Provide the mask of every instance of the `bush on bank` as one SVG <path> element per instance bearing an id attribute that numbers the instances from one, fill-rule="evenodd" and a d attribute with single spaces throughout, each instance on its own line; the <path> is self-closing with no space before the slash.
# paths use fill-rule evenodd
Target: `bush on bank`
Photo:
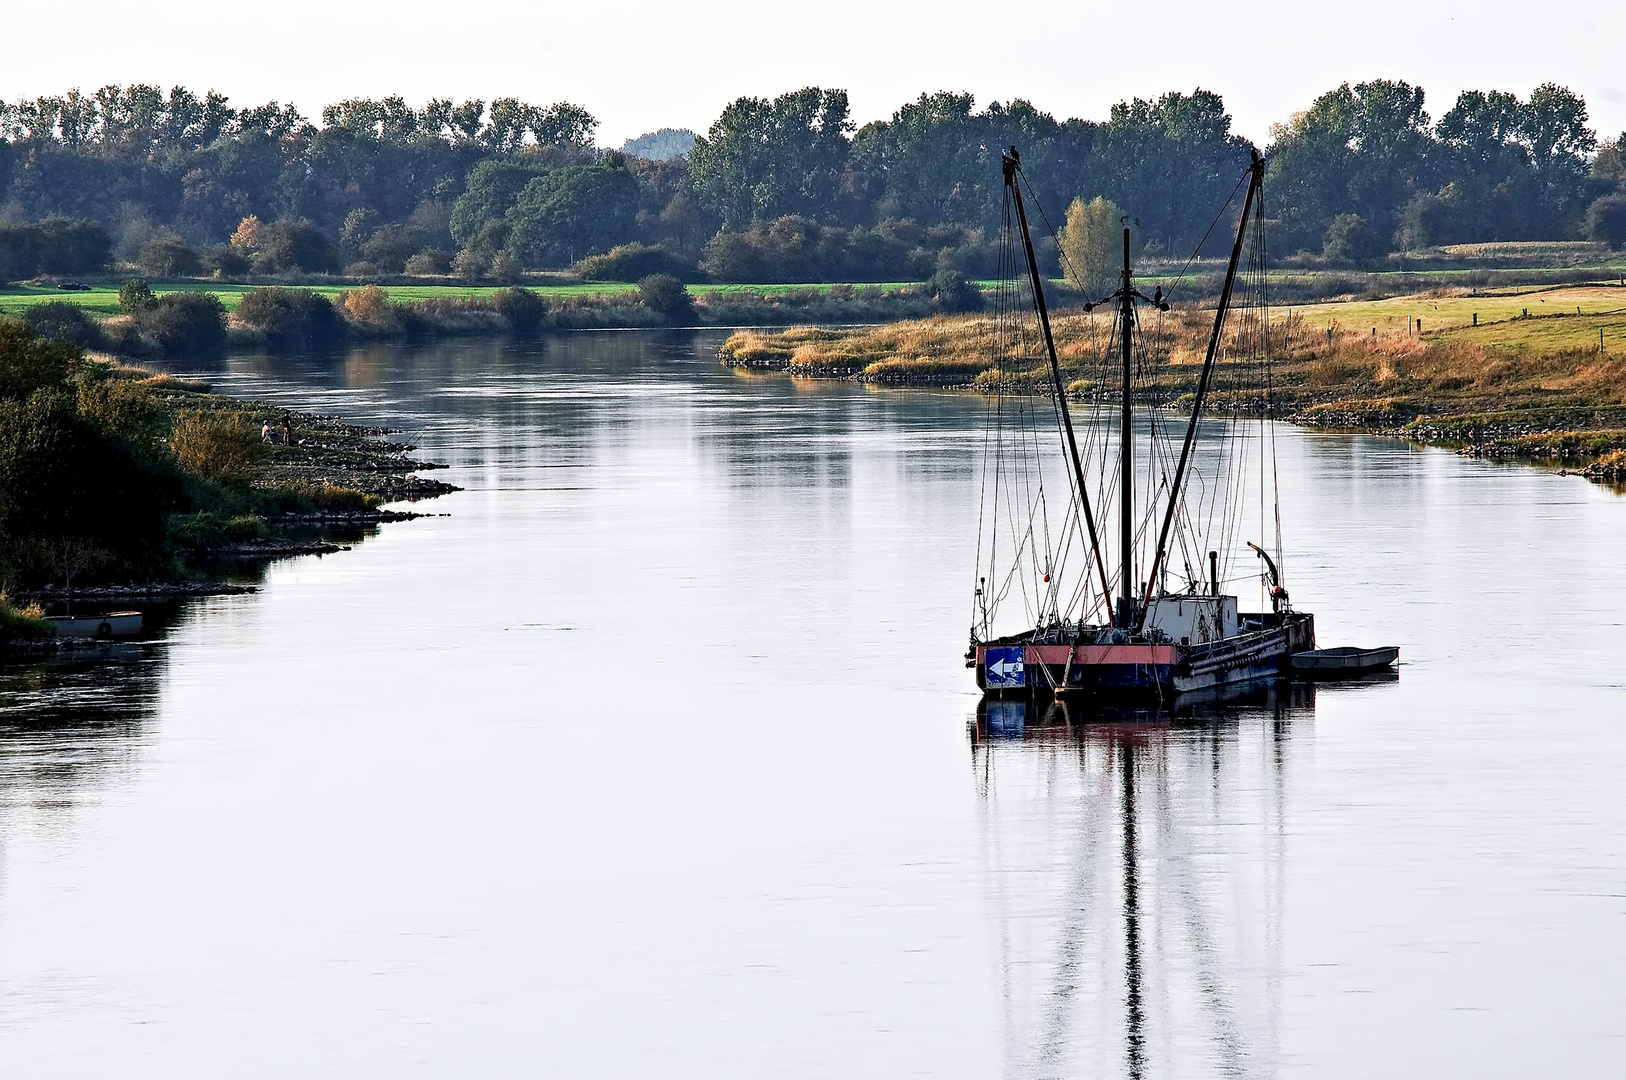
<path id="1" fill-rule="evenodd" d="M 331 301 L 311 289 L 279 286 L 249 290 L 241 299 L 233 316 L 239 324 L 262 335 L 268 346 L 277 350 L 297 352 L 318 351 L 332 348 L 343 342 L 347 328 Z"/>
<path id="2" fill-rule="evenodd" d="M 173 415 L 175 396 L 197 388 L 135 369 L 90 360 L 66 339 L 42 337 L 21 319 L 0 318 L 0 592 L 50 582 L 73 583 L 177 573 L 177 558 L 191 550 L 264 530 L 265 514 L 299 511 L 370 508 L 377 500 L 358 491 L 326 484 L 265 485 L 263 470 L 268 450 L 257 420 L 235 404 L 196 398 L 205 406 Z"/>

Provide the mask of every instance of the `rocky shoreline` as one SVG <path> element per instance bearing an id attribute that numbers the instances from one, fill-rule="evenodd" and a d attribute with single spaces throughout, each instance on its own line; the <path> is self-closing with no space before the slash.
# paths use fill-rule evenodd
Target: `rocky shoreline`
<path id="1" fill-rule="evenodd" d="M 149 581 L 136 583 L 106 584 L 75 587 L 45 586 L 41 589 L 19 593 L 15 599 L 25 602 L 46 603 L 64 601 L 117 605 L 141 602 L 151 603 L 220 595 L 237 595 L 258 592 L 258 586 L 204 581 Z"/>
<path id="2" fill-rule="evenodd" d="M 215 395 L 196 385 L 170 385 L 157 388 L 164 406 L 171 412 L 193 411 L 218 412 L 246 419 L 265 433 L 266 459 L 252 487 L 275 497 L 280 492 L 315 492 L 321 497 L 304 502 L 308 508 L 265 513 L 234 523 L 234 535 L 192 550 L 186 561 L 206 577 L 158 578 L 68 586 L 52 584 L 12 591 L 12 606 L 38 604 L 49 610 L 70 602 L 109 610 L 258 592 L 258 586 L 207 579 L 209 568 L 260 563 L 301 555 L 325 555 L 349 551 L 352 543 L 336 541 L 327 534 L 339 529 L 341 540 L 354 540 L 345 532 L 440 515 L 413 510 L 383 508 L 378 503 L 415 502 L 462 490 L 457 486 L 421 474 L 448 467 L 442 463 L 411 458 L 415 445 L 389 440 L 399 431 L 349 424 L 339 417 L 300 412 Z M 0 636 L 0 660 L 117 658 L 139 648 L 135 643 L 16 634 Z"/>

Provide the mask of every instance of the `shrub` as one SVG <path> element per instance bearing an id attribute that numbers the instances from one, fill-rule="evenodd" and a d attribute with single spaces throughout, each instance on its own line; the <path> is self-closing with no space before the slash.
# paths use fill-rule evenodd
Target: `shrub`
<path id="1" fill-rule="evenodd" d="M 1363 218 L 1356 214 L 1342 214 L 1333 218 L 1326 232 L 1323 250 L 1324 258 L 1330 262 L 1348 264 L 1362 264 L 1383 254 L 1381 241 Z"/>
<path id="2" fill-rule="evenodd" d="M 201 264 L 204 270 L 211 273 L 216 277 L 231 277 L 246 274 L 252 265 L 250 259 L 239 249 L 228 244 L 213 246 L 204 250 L 200 255 Z"/>
<path id="3" fill-rule="evenodd" d="M 408 275 L 444 275 L 450 270 L 452 256 L 446 251 L 436 248 L 423 248 L 405 260 L 404 269 Z"/>
<path id="4" fill-rule="evenodd" d="M 176 237 L 156 237 L 142 246 L 136 262 L 147 273 L 160 277 L 195 276 L 201 272 L 202 264 L 198 253 L 182 240 Z"/>
<path id="5" fill-rule="evenodd" d="M 246 255 L 258 249 L 263 225 L 257 215 L 251 214 L 241 219 L 237 227 L 229 238 L 229 245 Z"/>
<path id="6" fill-rule="evenodd" d="M 319 484 L 302 481 L 293 481 L 272 490 L 271 501 L 275 503 L 275 508 L 284 512 L 291 510 L 298 511 L 322 510 L 339 511 L 368 510 L 376 508 L 382 502 L 379 497 L 350 487 L 323 482 Z"/>
<path id="7" fill-rule="evenodd" d="M 334 271 L 339 263 L 337 247 L 309 221 L 283 219 L 268 225 L 260 225 L 254 232 L 253 241 L 257 248 L 254 264 L 255 269 L 268 273 L 325 273 Z"/>
<path id="8" fill-rule="evenodd" d="M 251 290 L 244 294 L 235 312 L 238 322 L 265 335 L 268 344 L 274 349 L 294 351 L 316 350 L 334 347 L 343 340 L 344 326 L 332 304 L 324 297 L 308 289 L 275 286 Z"/>
<path id="9" fill-rule="evenodd" d="M 382 501 L 378 496 L 366 493 L 358 489 L 324 482 L 321 486 L 312 485 L 308 496 L 318 509 L 329 510 L 366 510 L 376 508 Z"/>
<path id="10" fill-rule="evenodd" d="M 0 639 L 22 637 L 47 637 L 53 635 L 51 624 L 44 619 L 43 609 L 37 604 L 17 606 L 4 593 L 0 593 Z"/>
<path id="11" fill-rule="evenodd" d="M 88 378 L 80 380 L 77 393 L 78 412 L 112 434 L 140 443 L 148 442 L 162 433 L 164 414 L 147 385 L 126 379 Z"/>
<path id="12" fill-rule="evenodd" d="M 1587 209 L 1585 219 L 1588 239 L 1608 244 L 1610 248 L 1618 250 L 1626 246 L 1626 193 L 1618 193 L 1597 198 Z"/>
<path id="13" fill-rule="evenodd" d="M 24 401 L 0 402 L 0 548 L 47 574 L 68 576 L 117 555 L 136 560 L 153 552 L 162 538 L 162 513 L 170 499 L 162 476 L 154 473 L 138 448 L 126 441 L 110 437 L 100 426 L 79 414 L 75 395 L 64 388 L 38 391 Z"/>
<path id="14" fill-rule="evenodd" d="M 33 331 L 42 337 L 63 340 L 81 349 L 100 349 L 106 347 L 107 339 L 100 323 L 82 308 L 68 301 L 47 301 L 29 306 L 23 313 L 23 319 Z"/>
<path id="15" fill-rule="evenodd" d="M 347 290 L 339 294 L 339 302 L 347 319 L 376 331 L 392 332 L 400 328 L 400 319 L 396 307 L 390 300 L 386 291 L 375 285 L 368 285 L 357 289 Z"/>
<path id="16" fill-rule="evenodd" d="M 523 268 L 517 258 L 506 252 L 501 252 L 494 256 L 489 267 L 488 274 L 494 280 L 507 284 L 516 284 L 522 279 Z"/>
<path id="17" fill-rule="evenodd" d="M 24 321 L 0 317 L 0 400 L 20 400 L 43 388 L 63 385 L 81 367 L 83 357 L 79 349 L 66 339 L 42 337 Z"/>
<path id="18" fill-rule="evenodd" d="M 673 321 L 693 320 L 696 315 L 692 299 L 683 283 L 676 277 L 666 274 L 653 274 L 638 281 L 639 300 L 646 307 Z"/>
<path id="19" fill-rule="evenodd" d="M 181 466 L 196 475 L 222 485 L 244 487 L 255 477 L 268 452 L 268 447 L 253 419 L 245 413 L 226 415 L 194 410 L 182 414 L 175 422 L 169 438 L 171 450 Z"/>
<path id="20" fill-rule="evenodd" d="M 943 311 L 956 313 L 979 311 L 985 306 L 982 291 L 955 270 L 939 270 L 926 282 L 926 290 L 935 305 Z"/>
<path id="21" fill-rule="evenodd" d="M 515 331 L 522 332 L 533 331 L 539 327 L 546 315 L 547 308 L 543 299 L 531 290 L 519 287 L 511 287 L 497 290 L 491 296 L 491 303 L 494 310 L 504 317 Z"/>
<path id="22" fill-rule="evenodd" d="M 471 282 L 476 281 L 486 274 L 490 267 L 492 259 L 490 253 L 470 247 L 459 251 L 452 261 L 451 271 L 463 280 Z"/>
<path id="23" fill-rule="evenodd" d="M 633 282 L 654 274 L 664 274 L 683 280 L 695 280 L 698 275 L 698 268 L 659 246 L 649 246 L 636 242 L 615 247 L 605 254 L 592 256 L 579 261 L 573 269 L 584 279 L 590 281 Z"/>
<path id="24" fill-rule="evenodd" d="M 126 314 L 134 314 L 151 309 L 157 305 L 157 300 L 146 281 L 141 279 L 131 279 L 121 286 L 118 295 L 119 308 Z"/>
<path id="25" fill-rule="evenodd" d="M 217 296 L 209 293 L 176 292 L 162 295 L 153 306 L 134 315 L 133 322 L 138 332 L 153 343 L 165 357 L 208 358 L 222 355 L 227 341 L 227 316 L 223 305 Z"/>

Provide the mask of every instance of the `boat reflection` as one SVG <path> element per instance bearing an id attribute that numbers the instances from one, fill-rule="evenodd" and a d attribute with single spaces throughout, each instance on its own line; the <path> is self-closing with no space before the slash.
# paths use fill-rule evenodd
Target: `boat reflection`
<path id="1" fill-rule="evenodd" d="M 34 818 L 41 825 L 94 792 L 125 779 L 137 765 L 159 708 L 165 661 L 162 646 L 137 643 L 109 643 L 69 659 L 0 665 L 0 826 L 0 839 L 8 838 Z"/>
<path id="2" fill-rule="evenodd" d="M 1317 686 L 1284 681 L 1220 701 L 1181 700 L 1178 708 L 1089 709 L 1073 704 L 984 700 L 971 727 L 976 781 L 982 809 L 985 862 L 1005 1008 L 1006 1074 L 1017 1078 L 1081 1074 L 1269 1076 L 1279 1071 L 1283 984 L 1282 933 L 1290 834 L 1285 822 L 1295 758 L 1308 752 Z"/>

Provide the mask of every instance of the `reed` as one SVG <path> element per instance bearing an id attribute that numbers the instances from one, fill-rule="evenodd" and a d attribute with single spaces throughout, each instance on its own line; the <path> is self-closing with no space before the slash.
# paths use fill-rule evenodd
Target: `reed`
<path id="1" fill-rule="evenodd" d="M 24 605 L 14 603 L 4 592 L 0 592 L 0 639 L 50 637 L 55 633 L 52 625 L 45 620 L 43 610 L 37 603 Z"/>
<path id="2" fill-rule="evenodd" d="M 1542 297 L 1447 297 L 1503 316 L 1475 327 L 1468 307 L 1424 317 L 1424 333 L 1408 332 L 1403 315 L 1389 309 L 1382 325 L 1373 326 L 1374 304 L 1329 305 L 1312 311 L 1279 309 L 1263 324 L 1261 314 L 1241 309 L 1227 325 L 1211 390 L 1211 410 L 1256 414 L 1268 406 L 1259 389 L 1257 352 L 1244 346 L 1268 333 L 1272 382 L 1269 406 L 1276 414 L 1314 425 L 1380 431 L 1462 446 L 1483 455 L 1585 460 L 1626 446 L 1626 294 L 1617 288 L 1604 291 L 1551 290 Z M 949 385 L 981 390 L 1049 384 L 1048 365 L 1037 337 L 996 345 L 996 326 L 990 316 L 941 316 L 864 328 L 736 332 L 720 350 L 725 364 L 891 385 Z M 1186 307 L 1169 312 L 1148 328 L 1158 403 L 1177 403 L 1195 393 L 1212 323 L 1212 311 Z M 1112 394 L 1115 367 L 1110 316 L 1066 312 L 1052 318 L 1059 362 L 1070 395 Z M 1524 309 L 1545 304 L 1568 313 L 1525 316 Z M 1596 345 L 1601 326 L 1606 348 Z M 1602 309 L 1611 300 L 1620 310 Z"/>

